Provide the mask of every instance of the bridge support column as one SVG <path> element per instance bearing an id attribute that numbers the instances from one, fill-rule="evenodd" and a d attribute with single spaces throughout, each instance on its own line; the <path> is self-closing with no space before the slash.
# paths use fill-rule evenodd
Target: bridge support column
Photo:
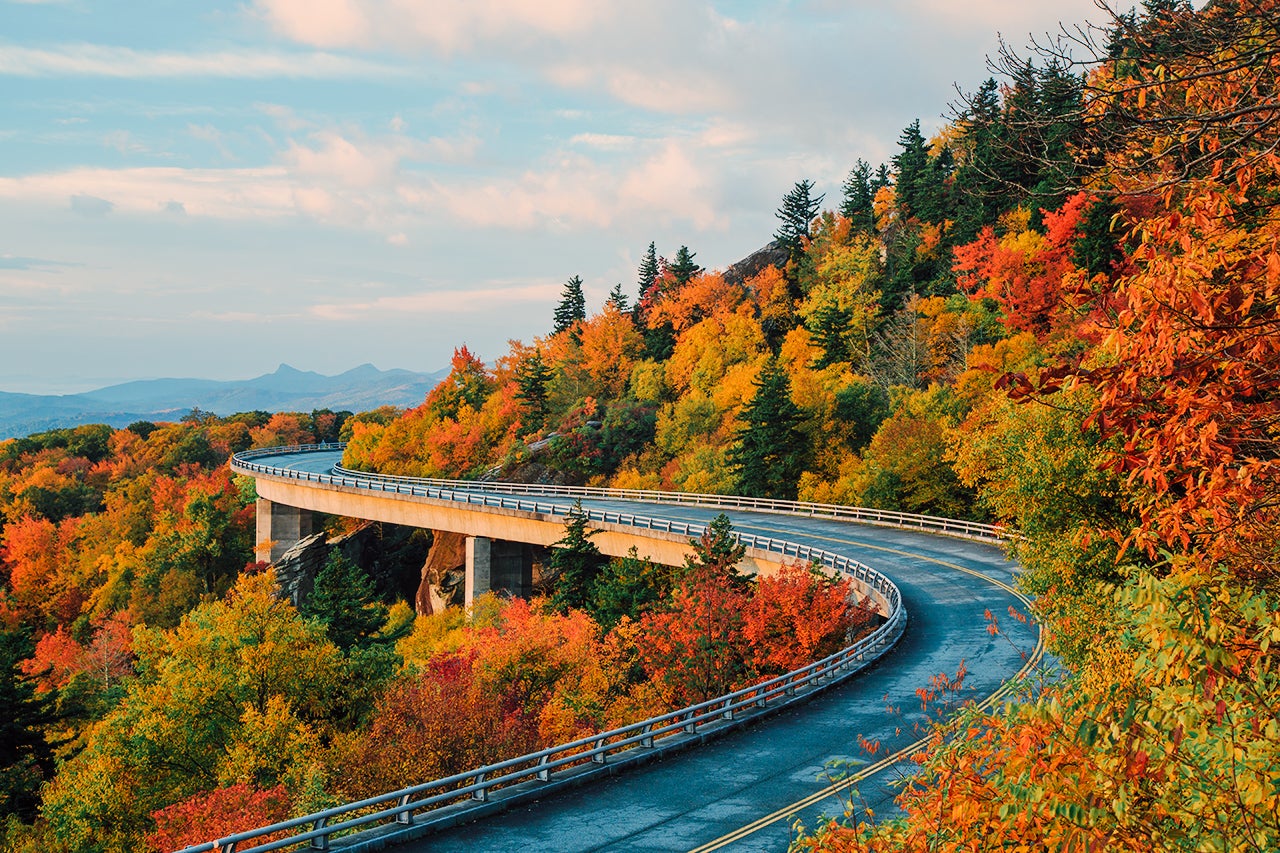
<path id="1" fill-rule="evenodd" d="M 256 502 L 257 542 L 255 553 L 256 560 L 275 564 L 296 542 L 314 533 L 313 512 L 260 498 Z"/>
<path id="2" fill-rule="evenodd" d="M 492 539 L 485 537 L 467 537 L 465 548 L 466 560 L 464 601 L 469 607 L 476 597 L 488 591 L 503 591 L 517 597 L 527 598 L 532 593 L 532 548 L 529 544 Z"/>

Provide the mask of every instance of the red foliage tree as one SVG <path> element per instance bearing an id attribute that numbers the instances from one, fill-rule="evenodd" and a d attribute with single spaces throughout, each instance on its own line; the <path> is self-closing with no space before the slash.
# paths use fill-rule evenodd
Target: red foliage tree
<path id="1" fill-rule="evenodd" d="M 292 805 L 291 800 L 283 784 L 261 791 L 244 782 L 227 787 L 198 793 L 180 802 L 154 812 L 152 816 L 157 829 L 146 837 L 146 842 L 149 848 L 163 853 L 272 824 L 289 818 Z M 288 833 L 282 832 L 254 838 L 252 844 L 262 844 L 285 837 Z"/>
<path id="2" fill-rule="evenodd" d="M 1059 210 L 1044 212 L 1046 233 L 1042 235 L 1032 230 L 1012 230 L 998 238 L 992 226 L 985 226 L 973 242 L 955 248 L 954 255 L 959 287 L 974 296 L 993 298 L 1002 306 L 1005 326 L 1018 331 L 1031 331 L 1043 340 L 1052 330 L 1077 325 L 1084 316 L 1076 309 L 1074 294 L 1081 290 L 1085 274 L 1076 268 L 1072 260 L 1072 251 L 1079 234 L 1083 214 L 1094 200 L 1082 191 L 1070 197 Z"/>
<path id="3" fill-rule="evenodd" d="M 852 629 L 870 624 L 871 611 L 851 603 L 852 582 L 845 580 L 832 580 L 809 568 L 800 566 L 785 566 L 778 574 L 759 578 L 755 593 L 744 611 L 743 634 L 750 643 L 750 667 L 756 676 L 780 675 L 843 648 Z"/>

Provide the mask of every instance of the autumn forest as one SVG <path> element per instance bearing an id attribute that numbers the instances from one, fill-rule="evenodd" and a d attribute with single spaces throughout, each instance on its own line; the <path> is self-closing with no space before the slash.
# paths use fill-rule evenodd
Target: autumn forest
<path id="1" fill-rule="evenodd" d="M 487 362 L 459 345 L 448 377 L 414 409 L 217 416 L 195 410 L 178 422 L 60 429 L 0 442 L 0 844 L 14 851 L 166 851 L 584 736 L 782 673 L 840 647 L 876 622 L 845 582 L 800 565 L 769 578 L 741 577 L 729 520 L 717 520 L 682 567 L 599 555 L 582 516 L 571 516 L 532 600 L 484 596 L 471 609 L 414 604 L 421 560 L 375 571 L 334 551 L 297 608 L 279 595 L 273 567 L 254 562 L 254 482 L 230 474 L 228 456 L 242 449 L 345 440 L 344 466 L 383 473 L 749 495 L 893 509 L 1003 524 L 1061 673 L 1025 686 L 997 709 L 965 708 L 935 728 L 891 817 L 870 814 L 851 798 L 846 815 L 797 834 L 793 850 L 1277 850 L 1280 838 L 1280 314 L 1280 3 L 1275 0 L 1150 0 L 1098 31 L 1067 29 L 1064 39 L 991 58 L 991 79 L 965 90 L 940 133 L 926 139 L 917 120 L 902 130 L 889 163 L 853 162 L 844 184 L 825 192 L 803 177 L 781 199 L 766 248 L 720 271 L 701 268 L 691 247 L 648 247 L 637 275 L 589 312 L 580 277 L 567 275 L 560 303 L 547 306 L 546 333 Z M 351 534 L 356 523 L 333 518 L 330 533 Z"/>

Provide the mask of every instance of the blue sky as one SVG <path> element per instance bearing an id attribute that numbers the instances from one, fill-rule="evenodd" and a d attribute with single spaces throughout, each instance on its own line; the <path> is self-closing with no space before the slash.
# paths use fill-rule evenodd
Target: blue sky
<path id="1" fill-rule="evenodd" d="M 462 342 L 487 360 L 548 330 L 564 279 L 581 274 L 592 311 L 617 281 L 634 294 L 636 265 L 651 240 L 667 257 L 686 244 L 705 267 L 722 268 L 769 241 L 782 195 L 800 178 L 813 179 L 831 204 L 856 157 L 885 162 L 901 129 L 918 117 L 927 132 L 938 129 L 955 89 L 979 84 L 1000 32 L 1011 43 L 1101 16 L 1091 0 L 794 0 L 787 2 L 540 0 L 252 0 L 200 3 L 0 0 L 0 391 L 65 393 L 131 379 L 176 376 L 248 379 L 284 363 L 332 374 L 369 361 L 383 368 L 438 369 Z"/>

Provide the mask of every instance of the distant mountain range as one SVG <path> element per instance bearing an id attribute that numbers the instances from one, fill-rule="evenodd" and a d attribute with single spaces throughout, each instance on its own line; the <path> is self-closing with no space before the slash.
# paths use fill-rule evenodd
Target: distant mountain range
<path id="1" fill-rule="evenodd" d="M 409 407 L 421 404 L 426 394 L 448 374 L 447 368 L 429 374 L 400 369 L 381 370 L 368 363 L 331 377 L 281 364 L 275 372 L 247 380 L 160 379 L 128 382 L 78 394 L 60 395 L 37 395 L 0 392 L 0 440 L 47 430 L 100 422 L 119 428 L 140 420 L 175 421 L 196 408 L 223 416 L 243 411 L 310 411 L 320 409 L 366 411 L 386 405 Z"/>

